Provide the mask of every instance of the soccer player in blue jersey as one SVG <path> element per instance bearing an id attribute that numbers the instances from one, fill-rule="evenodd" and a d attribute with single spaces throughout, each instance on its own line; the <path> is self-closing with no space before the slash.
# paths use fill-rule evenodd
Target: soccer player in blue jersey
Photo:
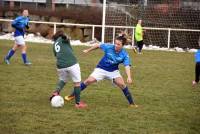
<path id="1" fill-rule="evenodd" d="M 127 76 L 127 83 L 131 84 L 132 82 L 130 67 L 131 65 L 129 56 L 125 49 L 123 49 L 123 47 L 125 44 L 127 40 L 124 36 L 120 36 L 115 39 L 115 44 L 101 43 L 103 44 L 97 44 L 88 49 L 82 51 L 85 53 L 87 53 L 98 48 L 99 48 L 104 52 L 104 56 L 103 57 L 98 64 L 92 73 L 85 81 L 81 83 L 81 91 L 82 91 L 89 85 L 98 81 L 105 79 L 109 79 L 122 90 L 131 107 L 137 107 L 137 106 L 134 101 L 132 96 L 119 71 L 118 65 L 122 63 L 125 67 L 125 71 Z M 65 95 L 65 100 L 69 101 L 70 100 L 74 98 L 74 93 L 70 94 L 72 95 L 66 96 Z"/>
<path id="2" fill-rule="evenodd" d="M 27 55 L 26 53 L 27 47 L 24 40 L 25 29 L 27 28 L 28 30 L 29 26 L 29 20 L 28 16 L 29 14 L 28 10 L 23 10 L 22 15 L 22 16 L 17 17 L 12 23 L 12 27 L 15 28 L 14 36 L 15 40 L 15 43 L 11 50 L 10 48 L 9 53 L 5 56 L 4 60 L 6 64 L 10 64 L 10 59 L 14 54 L 18 48 L 21 48 L 21 54 L 23 61 L 24 64 L 27 65 L 31 65 L 31 64 L 27 59 Z"/>

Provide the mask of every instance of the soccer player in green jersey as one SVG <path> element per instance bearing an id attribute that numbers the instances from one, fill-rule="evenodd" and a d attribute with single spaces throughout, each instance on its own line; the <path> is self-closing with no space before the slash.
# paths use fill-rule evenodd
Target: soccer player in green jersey
<path id="1" fill-rule="evenodd" d="M 74 83 L 75 102 L 76 103 L 75 106 L 77 108 L 83 108 L 87 107 L 87 104 L 83 103 L 85 102 L 80 101 L 80 88 L 81 76 L 80 67 L 74 54 L 71 46 L 70 41 L 63 31 L 59 30 L 61 31 L 57 31 L 53 37 L 54 42 L 53 47 L 53 51 L 57 61 L 56 66 L 57 64 L 57 69 L 59 80 L 57 84 L 56 89 L 52 94 L 50 98 L 50 100 L 55 96 L 60 94 L 60 92 L 64 87 L 69 78 L 71 78 Z"/>

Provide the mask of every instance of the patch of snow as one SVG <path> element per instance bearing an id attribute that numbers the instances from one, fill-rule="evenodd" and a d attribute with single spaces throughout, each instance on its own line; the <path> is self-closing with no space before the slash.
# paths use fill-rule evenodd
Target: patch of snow
<path id="1" fill-rule="evenodd" d="M 197 52 L 197 49 L 189 49 L 185 50 L 181 48 L 177 47 L 168 49 L 169 48 L 164 47 L 161 47 L 152 45 L 146 46 L 145 44 L 143 47 L 144 50 L 155 50 L 168 51 L 185 52 L 193 52 L 191 53 Z M 37 35 L 31 34 L 27 34 L 29 35 L 25 35 L 25 41 L 29 42 L 42 43 L 53 43 L 53 41 L 49 39 L 47 39 L 43 37 L 38 34 Z M 95 39 L 93 40 L 88 42 L 84 42 L 86 43 L 79 41 L 81 40 L 71 40 L 71 45 L 76 46 L 81 45 L 88 46 L 92 46 L 96 43 L 100 43 Z M 0 35 L 0 39 L 3 40 L 14 40 L 14 36 L 13 38 L 14 33 L 7 33 L 9 34 Z M 132 49 L 132 46 L 128 45 L 127 46 L 123 46 L 125 47 L 123 48 Z"/>

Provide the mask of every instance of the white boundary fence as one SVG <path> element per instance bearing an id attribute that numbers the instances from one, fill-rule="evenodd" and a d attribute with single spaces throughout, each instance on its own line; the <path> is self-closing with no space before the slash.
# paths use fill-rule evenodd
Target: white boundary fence
<path id="1" fill-rule="evenodd" d="M 57 25 L 72 26 L 87 27 L 91 27 L 92 29 L 92 41 L 95 37 L 94 38 L 95 29 L 96 27 L 100 27 L 101 29 L 102 25 L 83 24 L 67 23 L 51 22 L 35 21 L 30 21 L 30 23 L 46 24 L 53 25 L 54 27 L 54 33 L 56 32 L 57 26 Z M 147 27 L 143 27 L 143 29 L 150 30 L 161 30 L 166 31 L 168 32 L 167 39 L 167 48 L 170 48 L 170 44 L 171 34 L 172 31 L 189 32 L 200 32 L 200 29 L 181 29 L 165 28 L 159 28 Z M 132 29 L 132 33 L 134 33 L 134 31 L 135 27 L 133 26 L 119 26 L 105 25 L 105 28 L 112 28 L 113 30 L 113 35 L 112 42 L 114 42 L 114 40 L 116 33 L 116 28 L 127 29 Z M 7 19 L 0 19 L 0 22 L 10 22 L 13 20 Z M 132 36 L 132 45 L 134 45 L 134 39 Z"/>

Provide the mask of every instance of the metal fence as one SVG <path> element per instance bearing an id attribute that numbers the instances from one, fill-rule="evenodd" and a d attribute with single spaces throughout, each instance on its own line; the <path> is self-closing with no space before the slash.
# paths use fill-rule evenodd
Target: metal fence
<path id="1" fill-rule="evenodd" d="M 158 28 L 148 27 L 144 27 L 145 30 L 147 30 L 149 35 L 145 35 L 147 39 L 151 42 L 145 45 L 152 45 L 169 48 L 179 47 L 182 48 L 198 48 L 198 40 L 195 40 L 196 44 L 194 44 L 191 46 L 178 46 L 174 45 L 174 38 L 177 38 L 173 34 L 183 33 L 184 32 L 188 33 L 188 37 L 191 33 L 194 33 L 199 39 L 200 35 L 200 30 L 190 29 L 182 29 L 164 28 Z M 58 26 L 69 26 L 84 27 L 88 27 L 92 29 L 92 32 L 91 35 L 93 41 L 95 38 L 95 30 L 96 28 L 100 28 L 103 26 L 101 25 L 94 25 L 84 24 L 66 23 L 50 22 L 34 21 L 30 21 L 30 23 L 34 23 L 48 25 L 52 25 L 54 30 L 53 30 L 55 34 L 56 31 Z M 114 42 L 114 39 L 117 34 L 117 29 L 126 29 L 133 32 L 130 33 L 132 37 L 132 45 L 134 45 L 134 40 L 133 35 L 135 27 L 127 26 L 117 26 L 107 25 L 104 27 L 112 29 L 112 40 L 110 40 L 110 42 Z M 0 22 L 10 22 L 13 20 L 5 19 L 0 19 Z M 163 40 L 161 43 L 158 39 L 158 38 L 162 38 Z M 179 39 L 177 40 L 184 41 L 186 40 Z M 164 34 L 160 34 L 161 31 Z M 192 36 L 191 39 L 193 39 Z M 158 36 L 160 37 L 155 37 Z M 146 40 L 145 38 L 144 40 Z M 153 33 L 155 34 L 152 34 Z M 150 36 L 152 37 L 149 37 Z"/>

